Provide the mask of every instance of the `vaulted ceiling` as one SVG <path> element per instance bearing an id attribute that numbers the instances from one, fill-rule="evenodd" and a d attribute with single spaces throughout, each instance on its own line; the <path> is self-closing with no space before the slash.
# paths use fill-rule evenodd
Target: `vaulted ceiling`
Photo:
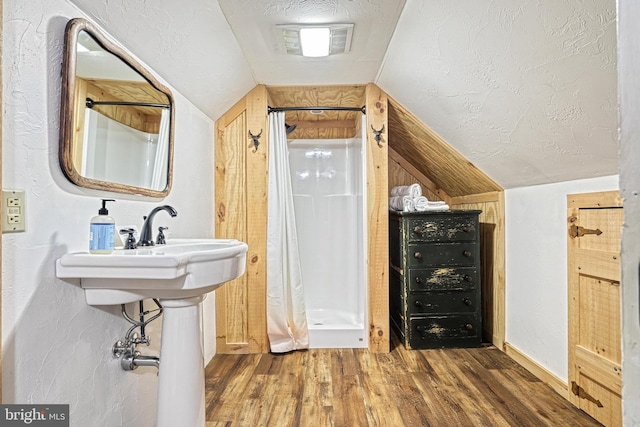
<path id="1" fill-rule="evenodd" d="M 215 120 L 257 84 L 278 85 L 323 85 L 375 83 L 504 188 L 618 174 L 617 155 L 616 0 L 482 0 L 458 2 L 447 0 L 266 0 L 164 0 L 132 2 L 128 0 L 70 0 L 210 118 Z M 275 24 L 338 23 L 355 23 L 351 52 L 322 59 L 286 56 L 277 40 Z"/>

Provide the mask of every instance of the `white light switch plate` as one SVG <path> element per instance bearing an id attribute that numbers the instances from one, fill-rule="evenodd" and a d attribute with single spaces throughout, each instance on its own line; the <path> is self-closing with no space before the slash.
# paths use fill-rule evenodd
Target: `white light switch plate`
<path id="1" fill-rule="evenodd" d="M 2 190 L 2 232 L 21 232 L 25 231 L 26 216 L 25 211 L 25 194 L 24 190 Z"/>

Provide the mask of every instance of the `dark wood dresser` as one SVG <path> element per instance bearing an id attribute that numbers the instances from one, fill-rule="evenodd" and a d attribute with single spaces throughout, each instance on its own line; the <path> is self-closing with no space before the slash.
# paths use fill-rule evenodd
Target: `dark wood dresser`
<path id="1" fill-rule="evenodd" d="M 481 211 L 456 210 L 440 212 L 389 212 L 390 292 L 390 314 L 391 326 L 407 348 L 418 349 L 456 347 L 478 347 L 482 338 L 480 250 L 478 217 Z"/>

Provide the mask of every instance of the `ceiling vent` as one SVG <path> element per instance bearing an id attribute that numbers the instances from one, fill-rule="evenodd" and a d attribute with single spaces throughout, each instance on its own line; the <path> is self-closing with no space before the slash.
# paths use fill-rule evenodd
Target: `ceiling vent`
<path id="1" fill-rule="evenodd" d="M 284 51 L 288 54 L 293 55 L 315 57 L 320 57 L 349 52 L 351 45 L 354 24 L 331 24 L 323 25 L 319 24 L 309 25 L 276 25 L 278 30 Z M 303 41 L 310 41 L 314 44 L 310 46 L 303 45 Z"/>

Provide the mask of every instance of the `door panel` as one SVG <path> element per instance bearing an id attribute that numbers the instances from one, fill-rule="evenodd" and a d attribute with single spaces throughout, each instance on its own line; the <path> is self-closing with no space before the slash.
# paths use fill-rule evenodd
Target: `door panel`
<path id="1" fill-rule="evenodd" d="M 622 223 L 622 202 L 617 191 L 568 196 L 569 216 L 568 220 L 569 306 L 569 398 L 573 403 L 606 426 L 621 426 L 621 335 L 620 312 L 620 243 Z"/>
<path id="2" fill-rule="evenodd" d="M 580 297 L 579 301 L 580 315 L 580 333 L 578 341 L 578 345 L 612 362 L 620 363 L 620 352 L 621 348 L 620 337 L 620 300 L 619 283 L 600 279 L 595 277 L 586 276 L 581 274 L 579 277 L 580 281 Z"/>

